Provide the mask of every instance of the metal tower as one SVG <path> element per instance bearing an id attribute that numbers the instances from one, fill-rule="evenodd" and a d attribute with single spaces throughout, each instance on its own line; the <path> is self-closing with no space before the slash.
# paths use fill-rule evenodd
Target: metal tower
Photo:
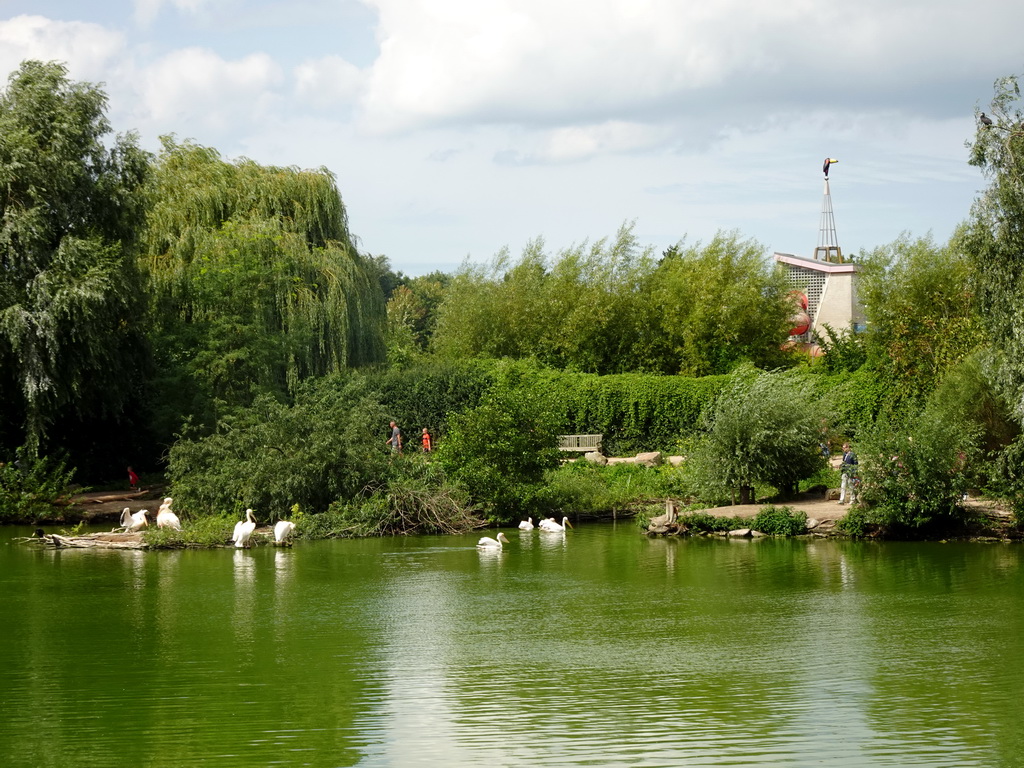
<path id="1" fill-rule="evenodd" d="M 844 263 L 844 258 L 838 244 L 828 177 L 830 165 L 835 164 L 838 160 L 831 158 L 826 158 L 823 165 L 824 179 L 824 191 L 819 233 L 818 244 L 814 252 L 814 259 L 834 263 Z"/>

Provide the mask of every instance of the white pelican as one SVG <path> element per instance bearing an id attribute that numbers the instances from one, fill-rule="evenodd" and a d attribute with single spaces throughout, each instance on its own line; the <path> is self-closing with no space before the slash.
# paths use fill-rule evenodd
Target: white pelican
<path id="1" fill-rule="evenodd" d="M 496 539 L 489 537 L 482 537 L 477 544 L 477 548 L 486 549 L 502 549 L 502 545 L 510 542 L 505 536 L 503 532 L 499 532 Z"/>
<path id="2" fill-rule="evenodd" d="M 533 530 L 535 526 L 532 521 L 532 517 L 528 517 L 528 521 L 523 521 L 519 523 L 519 529 L 526 531 Z"/>
<path id="3" fill-rule="evenodd" d="M 148 510 L 143 509 L 136 513 L 132 514 L 129 507 L 124 507 L 121 518 L 121 524 L 124 528 L 124 532 L 132 532 L 140 530 L 144 526 L 148 526 L 148 521 L 146 517 Z"/>
<path id="4" fill-rule="evenodd" d="M 159 509 L 156 518 L 156 523 L 158 528 L 168 527 L 180 531 L 181 527 L 180 521 L 176 514 L 171 509 L 172 498 L 167 497 Z"/>
<path id="5" fill-rule="evenodd" d="M 274 526 L 274 531 L 275 543 L 280 544 L 287 544 L 295 531 L 296 525 L 290 521 L 281 520 Z"/>
<path id="6" fill-rule="evenodd" d="M 234 528 L 232 536 L 236 548 L 248 547 L 251 536 L 256 527 L 256 523 L 251 507 L 245 511 L 245 518 L 237 523 Z"/>
<path id="7" fill-rule="evenodd" d="M 541 522 L 539 526 L 541 530 L 549 532 L 564 532 L 568 528 L 572 527 L 567 517 L 563 517 L 562 522 L 558 523 L 549 518 Z"/>

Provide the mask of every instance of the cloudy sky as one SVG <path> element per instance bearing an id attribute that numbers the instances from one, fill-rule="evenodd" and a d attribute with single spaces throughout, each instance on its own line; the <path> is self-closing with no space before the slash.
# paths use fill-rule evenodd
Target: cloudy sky
<path id="1" fill-rule="evenodd" d="M 890 242 L 904 232 L 946 240 L 984 183 L 966 161 L 965 141 L 973 133 L 975 107 L 985 108 L 995 78 L 1024 71 L 1024 4 L 999 0 L 358 0 L 0 0 L 0 70 L 8 74 L 25 58 L 64 60 L 74 79 L 105 83 L 115 130 L 137 130 L 146 149 L 157 149 L 159 135 L 172 133 L 218 149 L 225 158 L 248 157 L 265 164 L 326 167 L 335 174 L 362 251 L 388 256 L 394 268 L 413 274 L 456 269 L 464 259 L 484 263 L 505 246 L 517 255 L 528 240 L 541 236 L 551 251 L 613 234 L 623 222 L 634 221 L 639 240 L 660 250 L 684 238 L 691 243 L 733 229 L 773 250 L 810 255 L 818 241 L 824 157 L 840 159 L 830 174 L 839 243 L 848 254 Z"/>

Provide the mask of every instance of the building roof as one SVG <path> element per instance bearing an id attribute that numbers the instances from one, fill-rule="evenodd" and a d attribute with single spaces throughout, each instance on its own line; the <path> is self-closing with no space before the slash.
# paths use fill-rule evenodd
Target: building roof
<path id="1" fill-rule="evenodd" d="M 775 252 L 774 257 L 777 262 L 832 274 L 855 273 L 860 271 L 860 265 L 848 262 L 842 263 L 835 263 L 801 257 L 791 254 Z"/>

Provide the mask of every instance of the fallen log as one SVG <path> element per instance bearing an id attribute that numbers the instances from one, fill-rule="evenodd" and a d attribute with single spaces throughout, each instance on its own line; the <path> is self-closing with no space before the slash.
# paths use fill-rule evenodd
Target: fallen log
<path id="1" fill-rule="evenodd" d="M 29 543 L 33 543 L 54 549 L 69 548 L 115 549 L 122 550 L 141 550 L 149 548 L 140 533 L 95 533 L 75 536 L 68 536 L 53 534 L 23 538 L 20 540 Z"/>

